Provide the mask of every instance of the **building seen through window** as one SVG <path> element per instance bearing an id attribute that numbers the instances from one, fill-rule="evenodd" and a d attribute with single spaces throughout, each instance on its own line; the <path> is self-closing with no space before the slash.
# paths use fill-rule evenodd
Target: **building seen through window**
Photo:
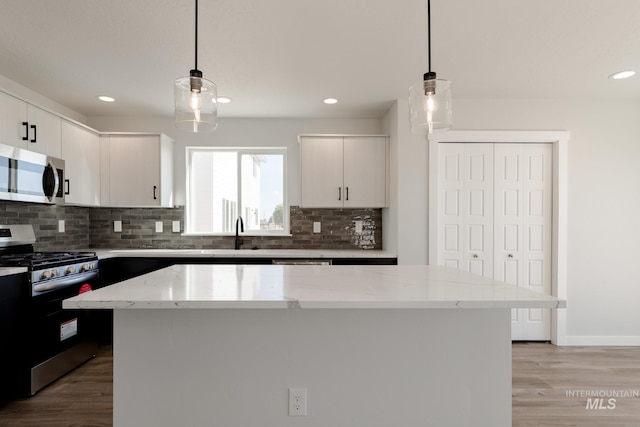
<path id="1" fill-rule="evenodd" d="M 242 216 L 246 233 L 267 234 L 279 234 L 288 233 L 288 206 L 286 200 L 285 178 L 286 162 L 286 148 L 267 149 L 263 148 L 235 148 L 187 147 L 187 187 L 186 232 L 198 234 L 220 233 L 225 234 L 235 232 L 235 223 L 238 216 Z"/>

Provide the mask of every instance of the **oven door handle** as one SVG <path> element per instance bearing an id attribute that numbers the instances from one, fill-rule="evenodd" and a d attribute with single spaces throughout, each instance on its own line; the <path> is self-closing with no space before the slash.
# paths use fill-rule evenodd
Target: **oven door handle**
<path id="1" fill-rule="evenodd" d="M 73 285 L 81 282 L 90 280 L 98 278 L 98 271 L 90 271 L 79 274 L 76 274 L 72 276 L 62 278 L 58 278 L 53 281 L 41 283 L 37 283 L 33 285 L 33 294 L 48 291 L 65 287 Z"/>

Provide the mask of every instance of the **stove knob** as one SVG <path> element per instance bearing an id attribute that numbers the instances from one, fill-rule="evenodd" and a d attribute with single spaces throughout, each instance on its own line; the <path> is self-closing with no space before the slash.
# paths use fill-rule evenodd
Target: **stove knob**
<path id="1" fill-rule="evenodd" d="M 57 269 L 53 269 L 52 271 L 51 269 L 52 277 L 58 277 L 59 275 L 59 271 Z"/>
<path id="2" fill-rule="evenodd" d="M 65 269 L 65 275 L 69 275 L 75 273 L 75 268 L 74 266 L 70 266 Z"/>
<path id="3" fill-rule="evenodd" d="M 46 270 L 42 272 L 41 271 L 40 278 L 42 280 L 46 280 L 50 278 L 52 274 L 50 270 Z"/>
<path id="4" fill-rule="evenodd" d="M 89 264 L 85 263 L 86 264 L 82 264 L 80 268 L 80 272 L 84 272 L 89 270 Z"/>

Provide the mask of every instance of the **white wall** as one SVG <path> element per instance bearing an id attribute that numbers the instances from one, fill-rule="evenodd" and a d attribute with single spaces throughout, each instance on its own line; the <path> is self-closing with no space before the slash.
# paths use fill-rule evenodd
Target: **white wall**
<path id="1" fill-rule="evenodd" d="M 640 101 L 583 100 L 454 100 L 454 129 L 484 130 L 570 130 L 568 175 L 568 277 L 567 344 L 621 344 L 640 345 L 640 276 L 635 265 L 639 254 L 640 227 L 637 223 L 640 201 Z M 408 177 L 413 177 L 411 193 L 426 200 L 428 184 L 417 169 L 427 171 L 428 164 L 422 148 L 409 139 L 406 130 L 398 132 L 398 161 L 399 167 L 398 188 L 398 253 L 400 262 L 417 259 L 425 250 L 423 242 L 416 239 L 409 224 L 419 218 L 426 223 L 427 206 L 410 198 L 404 187 Z M 408 120 L 402 120 L 402 108 L 398 108 L 398 126 L 408 128 Z M 415 146 L 414 157 L 403 151 Z M 398 106 L 406 105 L 406 100 L 399 100 Z"/>
<path id="2" fill-rule="evenodd" d="M 179 131 L 174 126 L 172 118 L 110 117 L 91 117 L 87 124 L 100 131 L 142 132 L 164 133 L 175 140 L 174 159 L 175 164 L 174 173 L 175 205 L 185 205 L 185 147 L 206 145 L 217 146 L 242 146 L 249 147 L 268 146 L 287 147 L 287 186 L 290 205 L 299 205 L 299 184 L 298 145 L 297 138 L 298 134 L 311 133 L 336 134 L 340 133 L 367 134 L 382 134 L 381 121 L 377 119 L 225 119 L 219 119 L 218 129 L 212 133 L 196 134 Z"/>
<path id="3" fill-rule="evenodd" d="M 390 156 L 391 160 L 390 175 L 391 194 L 390 207 L 383 211 L 383 249 L 388 250 L 397 250 L 399 264 L 427 264 L 428 256 L 428 225 L 427 216 L 428 195 L 427 191 L 428 169 L 428 143 L 425 136 L 419 136 L 411 133 L 409 127 L 408 101 L 404 100 L 396 103 L 383 118 L 383 130 L 390 135 Z"/>

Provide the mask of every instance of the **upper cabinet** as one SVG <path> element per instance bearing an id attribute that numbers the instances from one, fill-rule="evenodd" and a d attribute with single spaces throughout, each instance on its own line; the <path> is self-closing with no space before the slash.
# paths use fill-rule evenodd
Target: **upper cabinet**
<path id="1" fill-rule="evenodd" d="M 61 121 L 61 133 L 62 137 L 61 152 L 62 157 L 65 161 L 65 177 L 64 181 L 65 203 L 73 205 L 94 206 L 100 206 L 100 154 L 99 135 L 86 128 L 65 120 Z"/>
<path id="2" fill-rule="evenodd" d="M 100 136 L 101 186 L 100 196 L 102 206 L 125 207 L 173 207 L 173 141 L 165 135 L 157 134 L 110 134 Z"/>
<path id="3" fill-rule="evenodd" d="M 61 157 L 61 121 L 60 117 L 0 91 L 0 142 L 9 145 L 59 158 Z"/>
<path id="4" fill-rule="evenodd" d="M 300 136 L 300 184 L 301 192 L 300 207 L 335 208 L 379 208 L 388 206 L 387 196 L 388 140 L 387 136 L 360 136 L 356 135 L 342 136 L 313 136 Z"/>

